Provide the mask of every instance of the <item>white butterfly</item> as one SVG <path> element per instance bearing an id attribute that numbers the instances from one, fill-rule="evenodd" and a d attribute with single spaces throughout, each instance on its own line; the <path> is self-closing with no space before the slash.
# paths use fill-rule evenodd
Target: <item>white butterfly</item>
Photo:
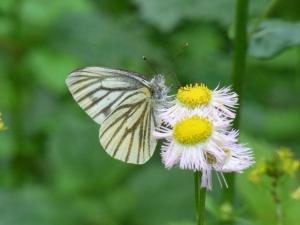
<path id="1" fill-rule="evenodd" d="M 66 83 L 73 97 L 82 109 L 96 122 L 101 125 L 99 133 L 100 143 L 108 154 L 114 158 L 129 163 L 138 164 L 142 164 L 149 160 L 153 154 L 156 146 L 156 141 L 152 135 L 152 133 L 159 122 L 156 115 L 158 107 L 166 101 L 168 88 L 164 85 L 165 81 L 163 75 L 157 75 L 150 81 L 146 80 L 142 75 L 128 71 L 97 67 L 87 67 L 73 72 L 66 78 Z"/>

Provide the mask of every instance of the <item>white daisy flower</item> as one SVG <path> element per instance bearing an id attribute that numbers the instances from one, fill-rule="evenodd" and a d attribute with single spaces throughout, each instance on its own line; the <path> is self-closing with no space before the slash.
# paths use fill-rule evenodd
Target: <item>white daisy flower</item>
<path id="1" fill-rule="evenodd" d="M 213 108 L 220 112 L 224 116 L 230 118 L 235 118 L 235 110 L 238 101 L 238 97 L 236 93 L 231 91 L 230 87 L 227 87 L 219 89 L 218 87 L 211 91 L 206 85 L 202 84 L 195 84 L 193 85 L 189 85 L 179 88 L 176 97 L 170 101 L 171 105 L 170 107 L 166 107 L 161 109 L 161 118 L 166 121 L 171 121 L 178 117 L 182 117 L 183 115 L 188 113 L 193 114 L 200 110 L 207 110 L 212 111 Z"/>
<path id="2" fill-rule="evenodd" d="M 252 150 L 248 147 L 245 145 L 234 142 L 226 146 L 227 145 L 222 146 L 223 151 L 227 154 L 226 158 L 223 165 L 220 169 L 216 168 L 217 171 L 222 172 L 239 172 L 239 173 L 253 165 L 255 163 Z M 229 134 L 233 136 L 235 135 L 236 136 L 235 140 L 236 140 L 238 136 L 238 132 L 236 131 L 231 131 L 230 133 L 232 134 Z"/>
<path id="3" fill-rule="evenodd" d="M 222 179 L 224 183 L 227 188 L 228 186 L 225 179 L 223 175 L 223 173 L 234 172 L 241 173 L 246 169 L 253 165 L 255 163 L 254 159 L 253 154 L 250 148 L 249 148 L 244 145 L 236 143 L 232 143 L 231 145 L 227 146 L 222 146 L 223 150 L 227 155 L 226 159 L 221 167 L 215 167 L 212 163 L 212 168 L 216 171 L 217 177 L 222 188 Z M 219 173 L 221 175 L 221 179 L 219 175 Z"/>
<path id="4" fill-rule="evenodd" d="M 162 160 L 167 169 L 178 165 L 181 169 L 187 169 L 195 171 L 202 171 L 202 175 L 201 186 L 211 190 L 211 174 L 212 170 L 219 172 L 224 172 L 241 171 L 251 165 L 252 159 L 248 149 L 240 145 L 236 144 L 238 133 L 235 131 L 228 131 L 229 122 L 217 114 L 207 111 L 197 114 L 189 114 L 175 120 L 170 120 L 171 122 L 166 124 L 166 127 L 161 127 L 153 134 L 157 138 L 163 138 L 167 141 L 162 145 L 161 150 Z"/>

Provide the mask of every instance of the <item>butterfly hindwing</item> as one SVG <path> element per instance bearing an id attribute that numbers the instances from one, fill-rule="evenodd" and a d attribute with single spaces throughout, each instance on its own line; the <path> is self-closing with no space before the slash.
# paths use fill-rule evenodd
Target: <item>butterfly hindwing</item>
<path id="1" fill-rule="evenodd" d="M 142 164 L 149 160 L 153 154 L 156 144 L 156 142 L 152 135 L 152 133 L 155 127 L 153 115 L 149 90 L 145 88 L 141 88 L 134 93 L 120 104 L 102 124 L 100 128 L 100 142 L 109 155 L 115 158 L 129 163 Z"/>

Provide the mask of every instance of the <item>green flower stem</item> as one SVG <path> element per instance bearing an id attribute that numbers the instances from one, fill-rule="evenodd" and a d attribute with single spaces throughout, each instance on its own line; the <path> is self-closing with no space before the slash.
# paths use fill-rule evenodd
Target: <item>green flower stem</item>
<path id="1" fill-rule="evenodd" d="M 296 74 L 298 75 L 297 78 L 297 82 L 299 82 L 300 81 L 299 77 L 300 79 L 300 48 L 299 46 L 297 50 L 298 50 L 297 54 L 298 52 L 297 57 L 297 66 L 296 64 L 297 69 Z"/>
<path id="2" fill-rule="evenodd" d="M 248 5 L 248 0 L 237 0 L 236 8 L 235 27 L 235 36 L 234 45 L 233 60 L 232 81 L 232 85 L 233 89 L 239 96 L 239 108 L 237 108 L 236 117 L 233 126 L 235 129 L 239 129 L 240 116 L 240 112 L 242 104 L 242 89 L 246 68 L 247 41 L 247 27 Z M 234 188 L 235 178 L 234 174 L 227 174 L 226 177 L 228 184 L 229 188 L 223 192 L 224 196 L 223 197 L 224 201 L 233 204 L 234 200 L 235 186 Z"/>
<path id="3" fill-rule="evenodd" d="M 11 101 L 11 105 L 10 118 L 11 116 L 10 130 L 13 136 L 14 149 L 14 153 L 10 163 L 11 169 L 10 171 L 15 179 L 11 179 L 11 185 L 16 186 L 20 185 L 25 179 L 25 175 L 28 170 L 29 166 L 29 161 L 27 143 L 25 135 L 24 118 L 24 111 L 25 103 L 26 99 L 24 97 L 26 92 L 31 90 L 26 81 L 31 79 L 23 73 L 22 60 L 26 54 L 24 44 L 17 44 L 20 42 L 22 43 L 21 31 L 22 23 L 21 13 L 23 2 L 23 0 L 14 0 L 11 7 L 10 18 L 12 22 L 13 28 L 12 32 L 8 39 L 7 54 L 10 58 L 10 61 L 8 65 L 7 75 L 13 92 L 13 96 Z"/>
<path id="4" fill-rule="evenodd" d="M 277 225 L 283 225 L 282 218 L 282 208 L 281 204 L 276 204 L 276 215 Z"/>
<path id="5" fill-rule="evenodd" d="M 248 0 L 237 0 L 236 14 L 235 23 L 235 38 L 234 42 L 233 63 L 232 77 L 233 87 L 234 91 L 239 95 L 239 106 L 237 110 L 236 118 L 234 122 L 234 128 L 238 129 L 240 120 L 240 114 L 242 99 L 242 90 L 243 82 L 246 70 L 246 65 L 247 43 L 247 27 L 248 5 Z"/>
<path id="6" fill-rule="evenodd" d="M 247 38 L 248 37 L 247 30 L 247 24 L 248 10 L 249 0 L 236 0 L 237 2 L 236 6 L 235 29 L 235 34 L 233 58 L 232 83 L 233 89 L 239 96 L 239 108 L 237 108 L 236 117 L 233 126 L 235 129 L 239 129 L 240 117 L 240 112 L 242 105 L 242 94 L 243 82 L 246 71 L 246 67 L 247 47 L 248 43 Z M 224 196 L 223 198 L 225 202 L 234 203 L 235 183 L 235 176 L 232 172 L 232 174 L 227 174 L 226 177 L 228 183 L 229 189 L 224 192 Z M 256 30 L 260 24 L 270 13 L 280 0 L 271 0 L 271 1 L 263 12 L 259 17 L 253 27 L 252 26 L 251 34 L 256 31 Z"/>
<path id="7" fill-rule="evenodd" d="M 273 201 L 275 205 L 276 225 L 281 225 L 283 224 L 282 217 L 282 209 L 281 200 L 278 191 L 278 178 L 275 178 L 272 182 L 272 188 L 271 193 L 273 200 Z"/>
<path id="8" fill-rule="evenodd" d="M 204 188 L 200 187 L 200 183 L 202 175 L 201 172 L 197 171 L 195 172 L 194 173 L 195 194 L 195 199 L 196 209 L 197 225 L 202 225 L 204 224 L 205 212 L 205 208 L 206 192 L 206 188 Z"/>

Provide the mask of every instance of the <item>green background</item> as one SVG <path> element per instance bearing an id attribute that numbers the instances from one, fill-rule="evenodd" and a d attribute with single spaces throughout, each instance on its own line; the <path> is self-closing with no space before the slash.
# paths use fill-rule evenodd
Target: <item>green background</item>
<path id="1" fill-rule="evenodd" d="M 124 69 L 149 74 L 149 79 L 157 71 L 165 75 L 173 93 L 179 83 L 204 82 L 210 87 L 230 85 L 232 64 L 232 34 L 234 19 L 235 1 L 231 0 L 0 0 L 0 108 L 7 130 L 0 133 L 0 225 L 167 225 L 194 225 L 193 172 L 175 169 L 167 170 L 162 166 L 158 149 L 150 161 L 143 166 L 127 165 L 111 158 L 101 149 L 98 139 L 98 126 L 74 102 L 65 85 L 64 81 L 69 72 L 84 66 L 101 66 Z M 254 150 L 257 161 L 268 156 L 281 146 L 290 147 L 299 158 L 300 136 L 300 47 L 294 46 L 300 43 L 300 31 L 296 22 L 300 20 L 300 2 L 296 0 L 285 0 L 278 3 L 270 13 L 269 18 L 290 23 L 291 28 L 284 27 L 271 37 L 259 36 L 251 41 L 249 52 L 241 112 L 241 125 L 242 141 L 247 143 Z M 237 207 L 233 212 L 239 224 L 275 224 L 275 208 L 268 190 L 262 186 L 256 186 L 248 180 L 247 173 L 237 175 Z M 281 194 L 285 224 L 294 225 L 299 224 L 300 202 L 291 199 L 289 195 L 299 184 L 299 176 L 283 180 Z M 220 203 L 221 189 L 216 181 L 207 202 L 207 224 L 219 224 L 227 215 Z M 249 25 L 253 23 L 270 1 L 264 0 L 250 0 Z M 142 60 L 142 56 L 146 56 L 153 69 Z M 190 47 L 184 48 L 186 41 Z"/>

